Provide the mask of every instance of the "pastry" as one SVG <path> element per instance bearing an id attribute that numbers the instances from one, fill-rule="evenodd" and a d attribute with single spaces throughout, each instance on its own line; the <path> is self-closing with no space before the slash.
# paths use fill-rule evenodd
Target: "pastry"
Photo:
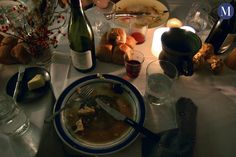
<path id="1" fill-rule="evenodd" d="M 12 37 L 7 37 L 3 38 L 1 43 L 0 46 L 0 63 L 5 64 L 13 64 L 18 63 L 18 60 L 12 56 L 10 52 L 12 48 L 16 45 L 18 40 L 16 38 Z"/>
<path id="2" fill-rule="evenodd" d="M 211 57 L 207 59 L 207 63 L 209 64 L 210 68 L 211 71 L 215 74 L 219 74 L 223 69 L 223 64 L 224 66 L 222 59 L 221 59 L 217 56 L 216 55 L 212 55 Z"/>
<path id="3" fill-rule="evenodd" d="M 99 46 L 97 53 L 97 58 L 101 61 L 107 62 L 111 62 L 112 60 L 112 52 L 113 54 L 112 50 L 113 46 L 110 44 L 103 44 Z"/>
<path id="4" fill-rule="evenodd" d="M 207 43 L 204 43 L 199 51 L 195 54 L 193 58 L 194 68 L 196 70 L 203 68 L 206 64 L 208 66 L 211 71 L 215 74 L 219 74 L 223 69 L 223 61 L 219 57 L 214 54 L 214 48 L 211 44 Z"/>
<path id="5" fill-rule="evenodd" d="M 101 45 L 104 44 L 108 44 L 109 43 L 107 39 L 107 33 L 108 32 L 104 33 L 101 37 L 100 43 Z"/>
<path id="6" fill-rule="evenodd" d="M 68 1 L 70 0 L 58 0 L 58 4 L 59 4 L 61 8 L 65 8 L 68 4 Z"/>
<path id="7" fill-rule="evenodd" d="M 107 34 L 107 41 L 113 45 L 117 45 L 126 43 L 126 33 L 124 29 L 120 28 L 112 28 Z"/>
<path id="8" fill-rule="evenodd" d="M 4 37 L 4 36 L 0 34 L 0 44 L 1 42 Z"/>
<path id="9" fill-rule="evenodd" d="M 128 46 L 125 44 L 121 44 L 116 46 L 115 46 L 112 57 L 112 62 L 116 64 L 122 64 L 123 66 L 124 62 L 124 54 L 127 53 L 131 53 L 131 51 L 132 49 Z"/>
<path id="10" fill-rule="evenodd" d="M 201 67 L 205 60 L 206 60 L 212 56 L 213 54 L 214 56 L 214 48 L 211 44 L 205 43 L 204 43 L 199 51 L 194 55 L 193 60 L 193 61 L 197 67 Z"/>
<path id="11" fill-rule="evenodd" d="M 234 48 L 230 54 L 229 54 L 225 60 L 225 64 L 230 68 L 234 70 L 236 70 L 236 48 Z"/>
<path id="12" fill-rule="evenodd" d="M 126 43 L 129 47 L 133 49 L 135 46 L 137 42 L 134 37 L 133 37 L 129 35 L 126 37 Z"/>
<path id="13" fill-rule="evenodd" d="M 9 36 L 10 37 L 6 37 L 2 39 L 0 46 L 6 46 L 6 45 L 12 48 L 13 47 L 17 44 L 18 40 L 17 38 Z"/>
<path id="14" fill-rule="evenodd" d="M 10 52 L 12 56 L 16 58 L 20 63 L 24 64 L 28 64 L 31 60 L 31 56 L 27 51 L 23 44 L 24 43 L 18 43 L 17 45 L 12 48 Z"/>
<path id="15" fill-rule="evenodd" d="M 111 30 L 102 35 L 100 42 L 100 43 L 97 48 L 97 55 L 96 53 L 97 58 L 101 61 L 107 62 L 111 62 L 115 64 L 124 64 L 124 54 L 126 53 L 130 53 L 132 49 L 133 49 L 137 42 L 136 41 L 132 36 L 127 36 L 125 31 L 121 28 L 112 28 Z"/>

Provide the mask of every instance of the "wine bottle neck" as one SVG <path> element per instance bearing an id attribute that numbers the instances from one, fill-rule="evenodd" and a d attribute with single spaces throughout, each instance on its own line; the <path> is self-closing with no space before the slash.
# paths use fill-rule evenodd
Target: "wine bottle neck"
<path id="1" fill-rule="evenodd" d="M 80 0 L 70 0 L 71 2 L 71 8 L 78 8 L 82 9 L 82 1 Z"/>

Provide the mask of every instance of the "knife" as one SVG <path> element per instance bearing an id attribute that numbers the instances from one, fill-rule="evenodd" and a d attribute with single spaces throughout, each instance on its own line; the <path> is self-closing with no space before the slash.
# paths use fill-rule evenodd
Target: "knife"
<path id="1" fill-rule="evenodd" d="M 105 18 L 108 20 L 111 20 L 114 16 L 114 18 L 125 17 L 130 17 L 145 16 L 152 14 L 148 12 L 138 11 L 140 12 L 128 11 L 115 11 L 117 12 L 108 13 L 104 13 Z"/>
<path id="2" fill-rule="evenodd" d="M 151 15 L 151 13 L 150 12 L 140 11 L 117 11 L 110 13 L 104 13 L 104 15 L 107 20 L 112 20 L 110 19 L 116 18 L 114 19 L 121 17 L 131 17 L 146 16 L 150 16 L 154 18 L 160 18 L 160 16 L 164 14 L 170 12 L 167 10 L 160 12 L 159 15 Z"/>
<path id="3" fill-rule="evenodd" d="M 104 103 L 101 99 L 97 98 L 95 100 L 100 107 L 113 117 L 117 120 L 119 120 L 124 122 L 129 125 L 137 131 L 141 133 L 147 137 L 151 139 L 156 141 L 157 142 L 159 141 L 161 136 L 160 134 L 156 134 L 139 124 L 133 120 L 127 117 L 118 111 L 111 107 L 109 105 Z"/>
<path id="4" fill-rule="evenodd" d="M 24 75 L 25 69 L 25 68 L 22 64 L 19 68 L 18 72 L 18 76 L 15 88 L 13 95 L 13 99 L 16 103 L 17 101 L 17 97 L 18 97 L 21 86 L 21 83 Z"/>

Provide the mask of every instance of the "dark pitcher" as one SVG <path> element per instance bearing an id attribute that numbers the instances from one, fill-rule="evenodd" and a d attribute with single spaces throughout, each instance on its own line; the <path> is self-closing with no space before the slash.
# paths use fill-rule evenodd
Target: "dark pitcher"
<path id="1" fill-rule="evenodd" d="M 182 75 L 189 76 L 193 75 L 194 70 L 193 69 L 193 64 L 192 59 L 194 55 L 198 52 L 202 45 L 201 39 L 194 33 L 183 29 L 177 28 L 170 28 L 170 30 L 166 32 L 161 36 L 162 48 L 163 49 L 159 56 L 159 59 L 164 60 L 170 61 L 171 62 L 176 66 L 179 72 L 179 75 Z"/>

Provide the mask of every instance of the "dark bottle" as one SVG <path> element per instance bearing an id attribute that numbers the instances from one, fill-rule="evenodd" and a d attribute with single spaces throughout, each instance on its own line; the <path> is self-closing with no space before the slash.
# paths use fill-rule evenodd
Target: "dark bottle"
<path id="1" fill-rule="evenodd" d="M 71 5 L 70 3 L 71 9 L 71 15 L 69 23 L 68 33 L 68 37 L 71 50 L 71 57 L 73 66 L 79 71 L 82 72 L 88 72 L 94 69 L 96 65 L 95 46 L 94 40 L 94 36 L 91 25 L 90 24 L 83 10 L 81 0 L 71 0 Z"/>
<path id="2" fill-rule="evenodd" d="M 233 37 L 236 35 L 236 1 L 234 0 L 233 0 L 229 3 L 234 7 L 234 15 L 229 19 L 222 19 L 218 18 L 218 19 L 213 26 L 208 36 L 205 41 L 207 43 L 209 43 L 213 45 L 215 52 L 215 54 L 221 54 L 225 52 L 228 48 L 234 39 Z"/>

